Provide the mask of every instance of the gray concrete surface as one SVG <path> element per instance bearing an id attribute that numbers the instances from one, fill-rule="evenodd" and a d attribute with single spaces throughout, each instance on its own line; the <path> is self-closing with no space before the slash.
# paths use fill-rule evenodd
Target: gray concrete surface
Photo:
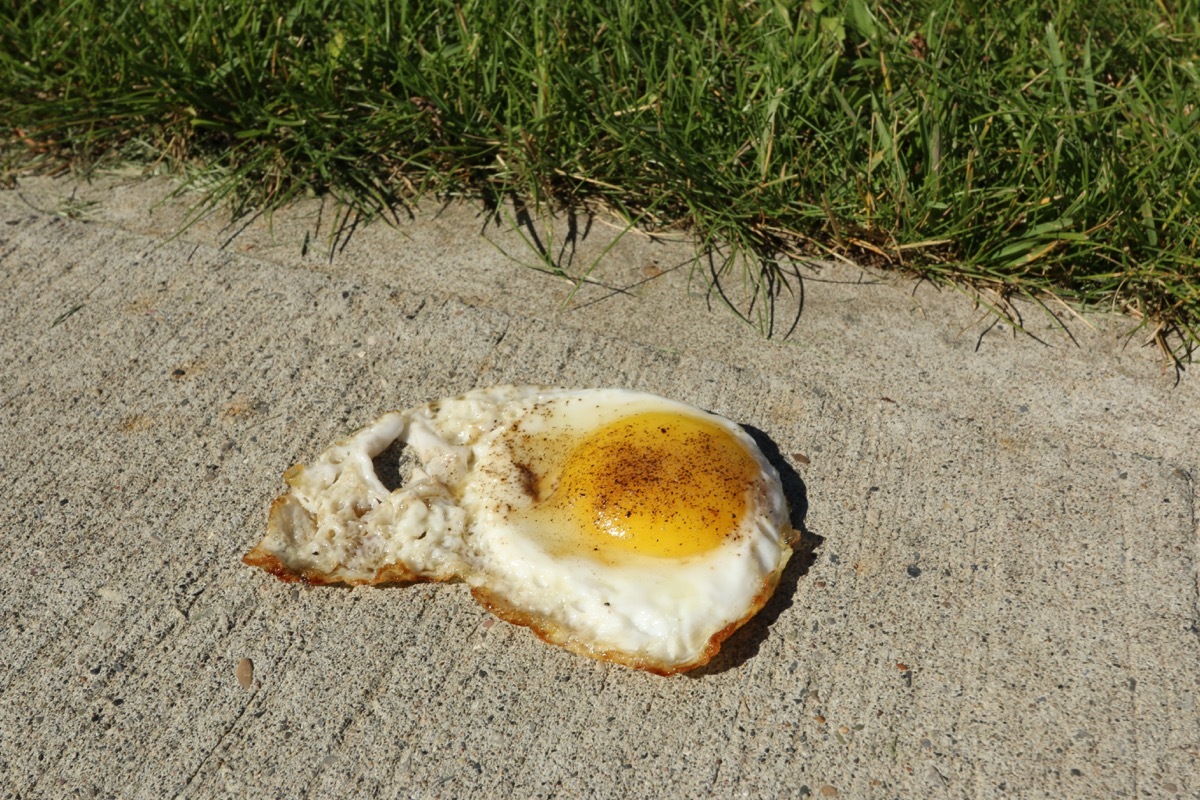
<path id="1" fill-rule="evenodd" d="M 1194 797 L 1200 795 L 1200 629 L 1197 589 L 1198 382 L 1190 373 L 1179 384 L 1118 316 L 1073 321 L 1076 347 L 1042 314 L 1027 317 L 1047 347 L 987 323 L 963 296 L 831 265 L 809 275 L 804 316 L 790 341 L 763 341 L 725 312 L 708 310 L 701 284 L 688 280 L 688 244 L 621 237 L 599 220 L 579 246 L 572 266 L 625 293 L 585 285 L 568 303 L 569 283 L 515 265 L 531 259 L 516 236 L 467 207 L 428 208 L 396 227 L 360 226 L 331 259 L 324 246 L 334 212 L 316 200 L 237 232 L 211 217 L 173 238 L 186 207 L 161 200 L 170 185 L 113 175 L 89 184 L 34 178 L 0 194 L 0 527 L 5 557 L 0 572 L 0 795 L 6 798 L 321 797 Z M 791 566 L 775 599 L 702 673 L 668 679 L 581 659 L 487 615 L 460 586 L 340 590 L 287 587 L 237 560 L 259 536 L 283 470 L 383 411 L 495 382 L 633 386 L 699 404 L 761 430 L 777 445 L 813 547 Z"/>

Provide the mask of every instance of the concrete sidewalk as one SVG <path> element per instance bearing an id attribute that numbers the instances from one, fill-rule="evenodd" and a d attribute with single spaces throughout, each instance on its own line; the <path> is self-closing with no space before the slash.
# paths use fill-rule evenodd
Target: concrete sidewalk
<path id="1" fill-rule="evenodd" d="M 807 280 L 804 316 L 789 341 L 764 341 L 722 309 L 708 310 L 701 281 L 688 281 L 690 248 L 594 225 L 576 249 L 573 270 L 595 264 L 594 281 L 572 297 L 569 283 L 513 264 L 533 260 L 518 236 L 464 206 L 424 209 L 415 220 L 356 228 L 330 259 L 326 242 L 334 210 L 315 201 L 238 231 L 208 219 L 173 239 L 185 207 L 160 201 L 169 185 L 110 177 L 89 186 L 39 178 L 0 194 L 0 521 L 6 558 L 1 576 L 0 798 L 325 797 L 1193 797 L 1200 794 L 1200 624 L 1196 477 L 1200 477 L 1200 385 L 1190 371 L 1176 387 L 1154 352 L 1124 338 L 1129 319 L 1098 317 L 1071 324 L 1078 348 L 1038 311 L 1028 321 L 1047 346 L 986 323 L 962 296 L 830 265 Z M 283 470 L 387 410 L 502 382 L 627 386 L 689 401 L 761 430 L 773 441 L 813 546 L 791 565 L 776 597 L 703 672 L 667 679 L 579 658 L 489 616 L 460 585 L 354 590 L 293 588 L 239 563 L 259 537 Z M 245 689 L 236 672 L 242 658 L 254 665 Z"/>

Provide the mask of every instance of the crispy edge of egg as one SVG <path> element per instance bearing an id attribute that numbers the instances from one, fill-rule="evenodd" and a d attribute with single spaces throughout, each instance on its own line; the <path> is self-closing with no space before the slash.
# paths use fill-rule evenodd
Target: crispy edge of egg
<path id="1" fill-rule="evenodd" d="M 294 530 L 317 527 L 320 508 L 311 510 L 305 506 L 306 484 L 310 478 L 319 482 L 323 476 L 330 485 L 346 471 L 354 472 L 353 459 L 347 464 L 346 456 L 358 451 L 372 460 L 398 440 L 413 449 L 424 468 L 441 474 L 443 470 L 431 468 L 431 459 L 425 457 L 431 437 L 441 446 L 432 447 L 432 452 L 460 450 L 470 442 L 455 445 L 443 439 L 436 430 L 439 411 L 452 406 L 478 402 L 491 406 L 493 429 L 506 427 L 511 421 L 504 414 L 518 403 L 529 404 L 568 393 L 572 390 L 533 385 L 499 385 L 470 391 L 455 397 L 438 399 L 400 411 L 391 411 L 329 445 L 307 464 L 294 465 L 284 472 L 283 479 L 289 488 L 270 503 L 266 534 L 241 559 L 246 565 L 262 569 L 284 582 L 320 586 L 399 585 L 426 582 L 456 582 L 466 580 L 462 570 L 444 570 L 440 573 L 422 573 L 401 562 L 391 562 L 366 575 L 349 570 L 340 565 L 332 571 L 309 568 L 297 568 L 285 562 L 277 553 L 286 552 L 286 543 Z M 400 493 L 412 493 L 417 503 L 432 499 L 415 490 L 411 479 L 394 491 L 387 493 L 372 465 L 369 472 L 358 476 L 391 498 Z M 475 431 L 476 437 L 489 431 Z"/>
<path id="2" fill-rule="evenodd" d="M 460 579 L 457 575 L 446 577 L 418 575 L 402 563 L 392 563 L 379 568 L 370 578 L 360 578 L 347 574 L 341 569 L 331 572 L 308 568 L 296 570 L 285 563 L 267 546 L 265 537 L 241 558 L 242 562 L 249 566 L 262 569 L 285 583 L 301 583 L 312 586 L 403 585 L 422 582 L 452 582 Z M 284 493 L 271 502 L 268 518 L 268 528 L 279 525 L 283 514 L 297 510 L 311 518 L 311 514 L 301 506 L 290 493 Z"/>
<path id="3" fill-rule="evenodd" d="M 514 606 L 505 598 L 482 587 L 472 587 L 471 592 L 476 602 L 496 616 L 512 624 L 528 628 L 542 641 L 595 660 L 620 664 L 661 676 L 680 674 L 707 665 L 720 650 L 723 643 L 762 609 L 773 595 L 800 535 L 795 529 L 786 541 L 788 547 L 775 570 L 765 576 L 763 582 L 744 615 L 713 634 L 695 659 L 676 663 L 669 663 L 647 656 L 616 649 L 601 649 L 588 642 L 574 638 L 568 630 L 555 624 L 551 619 L 535 615 Z"/>

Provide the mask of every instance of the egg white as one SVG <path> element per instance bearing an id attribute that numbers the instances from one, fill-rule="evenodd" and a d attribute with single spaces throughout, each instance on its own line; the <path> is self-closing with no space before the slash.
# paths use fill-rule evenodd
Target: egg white
<path id="1" fill-rule="evenodd" d="M 477 600 L 506 620 L 531 627 L 541 638 L 585 655 L 667 674 L 702 665 L 717 651 L 722 640 L 766 603 L 791 553 L 795 535 L 777 473 L 749 436 L 733 422 L 676 401 L 621 389 L 568 390 L 499 385 L 387 415 L 328 449 L 313 463 L 284 474 L 291 490 L 273 503 L 266 537 L 243 559 L 286 580 L 353 584 L 460 579 L 470 585 Z M 541 459 L 548 469 L 588 433 L 618 419 L 651 410 L 705 419 L 741 443 L 757 464 L 738 531 L 712 550 L 679 559 L 628 553 L 600 560 L 585 550 L 564 550 L 562 535 L 541 513 L 525 482 L 528 466 L 514 460 L 514 431 L 520 431 L 526 458 Z M 372 460 L 399 439 L 412 448 L 420 464 L 401 488 L 389 492 L 376 475 Z"/>

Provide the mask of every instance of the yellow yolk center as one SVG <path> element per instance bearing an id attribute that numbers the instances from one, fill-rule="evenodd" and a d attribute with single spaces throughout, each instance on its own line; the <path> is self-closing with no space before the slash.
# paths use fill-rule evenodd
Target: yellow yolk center
<path id="1" fill-rule="evenodd" d="M 747 496 L 759 466 L 747 448 L 720 426 L 698 418 L 663 412 L 649 412 L 629 417 L 605 426 L 583 440 L 568 457 L 552 502 L 568 514 L 593 550 L 601 554 L 615 550 L 664 557 L 681 557 L 702 553 L 716 547 L 737 530 L 746 512 Z"/>

